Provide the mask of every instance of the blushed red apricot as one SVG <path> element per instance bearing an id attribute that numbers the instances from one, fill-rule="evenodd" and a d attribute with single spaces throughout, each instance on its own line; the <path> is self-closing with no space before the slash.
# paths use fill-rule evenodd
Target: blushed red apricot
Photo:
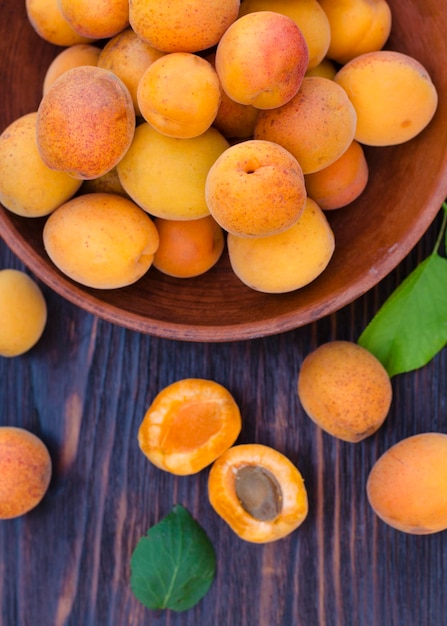
<path id="1" fill-rule="evenodd" d="M 197 473 L 209 465 L 234 443 L 241 431 L 241 415 L 235 400 L 227 389 L 215 381 L 197 378 L 187 378 L 172 383 L 161 390 L 154 399 L 147 410 L 138 430 L 138 440 L 140 448 L 149 461 L 162 470 L 179 475 L 188 475 Z"/>
<path id="2" fill-rule="evenodd" d="M 23 428 L 8 426 L 0 426 L 0 519 L 10 519 L 18 517 L 27 513 L 36 507 L 41 501 L 48 489 L 52 472 L 52 463 L 48 449 L 41 439 L 31 432 Z"/>
<path id="3" fill-rule="evenodd" d="M 424 432 L 403 439 L 384 452 L 371 469 L 367 482 L 367 497 L 372 508 L 379 518 L 391 527 L 406 533 L 418 535 L 430 534 L 447 530 L 447 434 L 438 432 Z"/>
<path id="4" fill-rule="evenodd" d="M 288 535 L 300 526 L 307 516 L 308 510 L 307 493 L 302 475 L 296 466 L 282 453 L 270 447 L 260 444 L 242 444 L 231 447 L 214 462 L 209 473 L 208 486 L 208 494 L 210 502 L 215 511 L 231 528 L 243 540 L 255 543 L 265 543 L 278 540 Z"/>
<path id="5" fill-rule="evenodd" d="M 390 379 L 385 369 L 377 358 L 364 348 L 352 342 L 339 340 L 324 343 L 307 355 L 301 365 L 298 377 L 298 396 L 306 414 L 321 428 L 336 438 L 351 442 L 358 442 L 375 433 L 387 417 L 392 398 L 392 388 Z"/>

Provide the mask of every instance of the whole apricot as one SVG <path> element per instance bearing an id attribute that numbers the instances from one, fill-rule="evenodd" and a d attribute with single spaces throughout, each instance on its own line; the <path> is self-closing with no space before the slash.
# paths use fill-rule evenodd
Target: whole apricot
<path id="1" fill-rule="evenodd" d="M 333 80 L 344 89 L 352 103 L 356 112 L 357 120 L 355 139 L 362 144 L 374 146 L 396 145 L 408 141 L 417 135 L 429 124 L 437 109 L 438 97 L 437 91 L 427 70 L 415 58 L 396 51 L 381 50 L 358 56 L 341 68 Z"/>
<path id="2" fill-rule="evenodd" d="M 347 341 L 332 341 L 321 345 L 306 356 L 301 365 L 298 377 L 298 396 L 306 414 L 323 430 L 335 437 L 348 442 L 358 442 L 375 433 L 387 417 L 392 398 L 392 388 L 390 379 L 385 369 L 377 358 L 371 353 L 355 343 Z"/>
<path id="3" fill-rule="evenodd" d="M 76 178 L 85 179 L 98 177 L 113 168 L 125 154 L 132 141 L 135 128 L 135 113 L 131 96 L 126 86 L 113 72 L 94 66 L 82 66 L 70 69 L 57 79 L 42 99 L 38 108 L 37 127 L 37 143 L 43 160 L 50 168 L 67 173 Z"/>
<path id="4" fill-rule="evenodd" d="M 430 534 L 447 530 L 447 434 L 436 432 L 425 432 L 403 439 L 384 452 L 371 469 L 366 486 L 369 503 L 378 517 L 388 525 L 402 532 L 418 535 Z"/>
<path id="5" fill-rule="evenodd" d="M 302 167 L 305 175 L 322 169 L 337 160 L 350 145 L 355 137 L 357 121 L 356 111 L 345 90 L 332 80 L 319 76 L 304 77 L 297 94 L 286 104 L 273 110 L 261 111 L 256 122 L 254 138 L 277 142 L 294 155 Z"/>
<path id="6" fill-rule="evenodd" d="M 236 401 L 227 389 L 215 381 L 197 378 L 187 378 L 170 384 L 159 392 L 147 410 L 138 431 L 138 440 L 141 451 L 156 467 L 177 475 L 189 475 L 197 473 L 209 465 L 234 443 L 241 431 L 241 415 Z"/>
<path id="7" fill-rule="evenodd" d="M 65 47 L 77 44 L 88 43 L 94 40 L 93 39 L 82 35 L 75 31 L 62 13 L 58 0 L 26 0 L 25 4 L 28 19 L 31 25 L 41 38 L 57 46 L 61 46 Z"/>
<path id="8" fill-rule="evenodd" d="M 252 105 L 260 109 L 268 109 L 275 108 L 289 101 L 297 92 L 308 65 L 309 55 L 308 48 L 303 34 L 295 22 L 287 16 L 274 11 L 257 11 L 238 18 L 224 33 L 216 47 L 215 66 L 223 89 L 231 99 L 242 104 Z"/>
<path id="9" fill-rule="evenodd" d="M 155 218 L 154 223 L 158 231 L 160 242 L 154 257 L 153 266 L 164 274 L 181 278 L 189 278 L 203 274 L 216 264 L 222 254 L 225 244 L 224 232 L 211 215 L 194 220 L 167 220 L 160 218 Z"/>
<path id="10" fill-rule="evenodd" d="M 247 140 L 229 147 L 219 156 L 208 172 L 205 189 L 207 205 L 212 216 L 225 230 L 241 237 L 256 237 L 277 234 L 289 228 L 296 223 L 305 208 L 306 192 L 302 170 L 296 159 L 286 150 L 273 142 L 258 140 Z"/>
<path id="11" fill-rule="evenodd" d="M 6 520 L 22 516 L 36 507 L 41 501 L 48 489 L 52 472 L 52 463 L 48 449 L 41 439 L 31 432 L 23 428 L 8 426 L 0 426 L 0 519 Z"/>
<path id="12" fill-rule="evenodd" d="M 80 284 L 99 289 L 111 289 L 125 286 L 134 283 L 146 273 L 153 261 L 153 257 L 159 242 L 158 233 L 152 220 L 140 207 L 130 200 L 121 196 L 107 193 L 91 193 L 78 196 L 61 205 L 46 221 L 43 232 L 43 238 L 45 249 L 53 263 L 66 275 Z"/>
<path id="13" fill-rule="evenodd" d="M 166 219 L 183 220 L 197 219 L 210 214 L 205 197 L 205 185 L 208 172 L 217 158 L 230 144 L 215 128 L 210 128 L 201 135 L 193 138 L 172 138 L 160 133 L 145 121 L 137 126 L 132 144 L 126 154 L 117 166 L 117 170 L 122 186 L 131 198 L 149 214 Z"/>
<path id="14" fill-rule="evenodd" d="M 47 69 L 44 78 L 42 91 L 44 96 L 55 81 L 60 76 L 66 71 L 75 67 L 86 65 L 90 65 L 97 66 L 101 51 L 100 47 L 89 44 L 75 44 L 61 51 L 53 60 Z"/>
<path id="15" fill-rule="evenodd" d="M 307 516 L 308 510 L 308 500 L 303 478 L 297 467 L 282 453 L 270 447 L 260 444 L 240 444 L 231 447 L 215 460 L 208 476 L 208 494 L 210 502 L 215 511 L 231 528 L 243 540 L 255 543 L 265 543 L 278 540 L 288 535 L 301 525 Z"/>
<path id="16" fill-rule="evenodd" d="M 0 273 L 0 355 L 4 357 L 15 357 L 23 354 L 31 349 L 41 338 L 47 322 L 47 305 L 41 289 L 33 279 L 22 271 L 13 269 L 2 269 Z"/>
<path id="17" fill-rule="evenodd" d="M 37 112 L 32 112 L 16 119 L 0 134 L 0 201 L 11 213 L 30 218 L 46 216 L 52 212 L 76 193 L 81 185 L 81 181 L 75 179 L 66 173 L 51 169 L 42 159 L 36 140 Z"/>
<path id="18" fill-rule="evenodd" d="M 185 2 L 181 0 L 129 0 L 129 10 L 130 24 L 134 31 L 143 39 L 159 50 L 167 52 L 196 52 L 210 48 L 216 45 L 226 30 L 237 17 L 241 0 L 189 0 Z"/>
<path id="19" fill-rule="evenodd" d="M 143 118 L 147 121 L 158 131 L 170 137 L 185 138 L 191 138 L 203 134 L 212 124 L 217 114 L 221 97 L 221 91 L 219 79 L 213 66 L 205 59 L 196 54 L 184 52 L 167 54 L 156 60 L 149 66 L 140 79 L 137 90 L 137 98 L 139 109 Z"/>
<path id="20" fill-rule="evenodd" d="M 301 288 L 313 281 L 325 270 L 333 255 L 335 244 L 333 232 L 322 210 L 313 200 L 307 198 L 303 212 L 296 224 L 282 232 L 274 235 L 254 238 L 242 237 L 229 233 L 227 239 L 228 254 L 233 271 L 242 282 L 254 290 L 265 293 L 286 293 Z"/>
<path id="21" fill-rule="evenodd" d="M 129 25 L 129 5 L 128 0 L 58 0 L 61 11 L 65 18 L 74 30 L 83 36 L 95 39 L 104 39 L 112 37 L 120 32 Z"/>

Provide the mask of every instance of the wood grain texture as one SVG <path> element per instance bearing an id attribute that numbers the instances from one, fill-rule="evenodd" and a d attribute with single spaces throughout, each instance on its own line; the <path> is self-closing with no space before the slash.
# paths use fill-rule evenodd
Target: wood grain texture
<path id="1" fill-rule="evenodd" d="M 0 626 L 358 626 L 443 626 L 447 613 L 447 545 L 445 532 L 430 536 L 409 536 L 391 529 L 375 517 L 366 500 L 365 481 L 376 457 L 402 437 L 428 430 L 447 431 L 446 398 L 447 353 L 443 351 L 423 369 L 393 379 L 394 398 L 389 417 L 377 434 L 358 444 L 347 444 L 324 434 L 305 416 L 296 396 L 297 373 L 304 356 L 318 344 L 335 338 L 355 340 L 380 304 L 404 276 L 430 251 L 436 235 L 436 223 L 406 260 L 376 288 L 346 308 L 311 325 L 268 338 L 230 343 L 185 343 L 141 335 L 100 320 L 73 305 L 42 284 L 49 308 L 49 322 L 40 343 L 26 355 L 12 359 L 0 358 L 0 424 L 24 426 L 42 437 L 49 447 L 54 464 L 54 477 L 43 503 L 23 518 L 0 522 Z M 263 547 L 241 541 L 212 510 L 207 500 L 207 469 L 193 477 L 174 477 L 149 465 L 137 446 L 137 429 L 152 398 L 164 385 L 187 376 L 207 377 L 222 383 L 234 394 L 243 414 L 243 427 L 238 442 L 260 442 L 277 448 L 297 464 L 304 476 L 309 496 L 310 514 L 302 526 L 289 537 Z M 174 503 L 182 503 L 204 527 L 216 549 L 218 570 L 209 594 L 194 608 L 184 613 L 148 611 L 134 598 L 129 586 L 129 559 L 139 537 L 171 510 Z M 24 267 L 2 242 L 0 249 L 0 267 Z"/>

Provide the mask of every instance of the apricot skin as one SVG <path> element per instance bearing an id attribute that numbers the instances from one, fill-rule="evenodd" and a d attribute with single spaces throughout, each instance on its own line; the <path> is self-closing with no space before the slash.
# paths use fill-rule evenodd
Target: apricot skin
<path id="1" fill-rule="evenodd" d="M 308 511 L 308 500 L 303 478 L 296 466 L 280 452 L 270 447 L 260 444 L 240 444 L 231 447 L 212 464 L 208 480 L 208 494 L 210 503 L 216 512 L 242 540 L 254 543 L 267 543 L 284 538 L 298 528 L 306 519 Z M 244 509 L 236 494 L 236 478 L 238 469 L 251 466 L 267 469 L 276 479 L 281 491 L 280 510 L 277 516 L 269 521 L 262 521 L 254 517 Z"/>
<path id="2" fill-rule="evenodd" d="M 47 448 L 41 439 L 29 431 L 22 428 L 6 426 L 0 426 L 0 519 L 6 520 L 21 516 L 29 512 L 39 504 L 47 491 L 51 479 L 52 469 L 51 458 Z"/>
<path id="3" fill-rule="evenodd" d="M 333 436 L 342 440 L 354 443 L 362 440 L 376 432 L 387 417 L 392 398 L 392 390 L 390 378 L 381 363 L 368 351 L 355 343 L 346 341 L 332 341 L 321 345 L 306 356 L 302 363 L 298 377 L 298 396 L 307 415 L 321 428 Z"/>
<path id="4" fill-rule="evenodd" d="M 447 530 L 447 433 L 426 432 L 411 436 L 401 440 L 386 451 L 375 463 L 369 475 L 366 486 L 369 503 L 377 516 L 390 526 L 402 532 L 418 535 L 430 534 Z"/>

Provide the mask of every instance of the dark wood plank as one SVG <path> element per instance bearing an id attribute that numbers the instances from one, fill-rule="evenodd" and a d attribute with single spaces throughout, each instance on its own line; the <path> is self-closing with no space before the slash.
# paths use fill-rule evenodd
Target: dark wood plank
<path id="1" fill-rule="evenodd" d="M 141 335 L 102 321 L 68 303 L 43 285 L 49 308 L 49 322 L 40 343 L 26 355 L 12 359 L 0 358 L 0 424 L 21 425 L 40 435 L 48 445 L 54 462 L 54 476 L 46 497 L 36 509 L 22 518 L 0 522 L 0 625 L 5 626 L 144 626 L 351 626 L 437 626 L 447 623 L 447 549 L 445 532 L 425 537 L 406 536 L 376 520 L 366 500 L 365 483 L 370 467 L 379 454 L 402 437 L 427 430 L 447 430 L 445 385 L 447 366 L 445 350 L 423 369 L 393 379 L 394 399 L 388 420 L 376 435 L 357 445 L 339 442 L 318 430 L 302 412 L 296 393 L 296 380 L 302 358 L 319 343 L 336 338 L 355 340 L 376 309 L 401 279 L 430 251 L 436 234 L 436 224 L 409 257 L 376 288 L 343 310 L 319 322 L 278 336 L 238 343 L 183 343 Z M 136 434 L 145 410 L 156 392 L 174 380 L 189 376 L 209 377 L 225 385 L 233 393 L 243 412 L 243 427 L 239 442 L 260 442 L 280 449 L 296 463 L 305 477 L 311 510 L 303 526 L 286 539 L 262 547 L 241 541 L 214 513 L 207 500 L 207 470 L 193 477 L 174 477 L 151 466 L 139 451 Z M 129 584 L 129 558 L 138 538 L 178 502 L 186 506 L 208 532 L 217 552 L 218 574 L 209 594 L 194 608 L 182 614 L 149 612 L 132 595 Z M 1 244 L 0 267 L 22 267 L 21 263 Z"/>

